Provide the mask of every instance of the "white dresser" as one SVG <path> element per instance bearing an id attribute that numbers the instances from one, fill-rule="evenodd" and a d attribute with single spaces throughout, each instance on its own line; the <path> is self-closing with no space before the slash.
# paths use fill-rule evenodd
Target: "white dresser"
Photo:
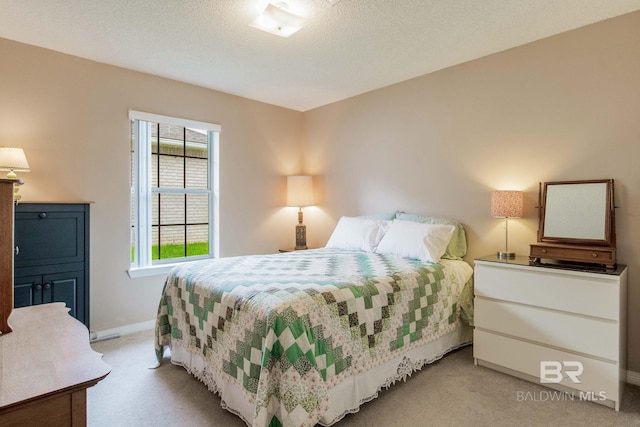
<path id="1" fill-rule="evenodd" d="M 488 367 L 564 392 L 565 399 L 594 401 L 619 410 L 626 372 L 626 324 L 627 268 L 621 265 L 614 271 L 601 272 L 583 271 L 529 265 L 529 257 L 518 257 L 512 260 L 500 260 L 493 256 L 475 260 L 474 284 L 475 288 L 474 341 L 474 357 L 476 364 Z"/>

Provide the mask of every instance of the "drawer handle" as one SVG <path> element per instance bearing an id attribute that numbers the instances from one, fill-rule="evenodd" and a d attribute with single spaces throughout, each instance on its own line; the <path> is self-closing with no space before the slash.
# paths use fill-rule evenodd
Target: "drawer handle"
<path id="1" fill-rule="evenodd" d="M 598 256 L 598 254 L 596 253 L 592 253 L 592 257 L 595 258 L 599 257 Z"/>
<path id="2" fill-rule="evenodd" d="M 39 214 L 39 216 L 41 219 L 45 219 L 47 216 L 48 215 L 44 212 L 43 212 Z"/>
<path id="3" fill-rule="evenodd" d="M 19 255 L 20 249 L 18 248 L 20 247 L 16 245 L 14 251 L 16 256 Z"/>
<path id="4" fill-rule="evenodd" d="M 543 253 L 547 253 L 547 250 L 546 249 L 542 249 L 541 252 Z"/>

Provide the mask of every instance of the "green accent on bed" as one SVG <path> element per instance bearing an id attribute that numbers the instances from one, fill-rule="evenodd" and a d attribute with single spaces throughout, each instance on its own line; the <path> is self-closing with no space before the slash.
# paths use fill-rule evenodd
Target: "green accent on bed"
<path id="1" fill-rule="evenodd" d="M 442 286 L 445 279 L 443 266 L 380 254 L 323 249 L 292 252 L 283 254 L 229 258 L 190 263 L 174 268 L 167 278 L 158 311 L 156 330 L 156 356 L 161 360 L 164 346 L 171 344 L 205 356 L 213 370 L 230 382 L 238 384 L 255 398 L 255 426 L 303 424 L 312 425 L 320 419 L 328 401 L 328 383 L 383 363 L 397 352 L 424 344 L 452 331 L 459 323 L 458 296 L 449 286 Z"/>

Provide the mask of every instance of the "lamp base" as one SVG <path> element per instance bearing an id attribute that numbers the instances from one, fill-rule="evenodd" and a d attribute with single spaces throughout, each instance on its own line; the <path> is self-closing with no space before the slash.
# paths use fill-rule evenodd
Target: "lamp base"
<path id="1" fill-rule="evenodd" d="M 14 195 L 14 201 L 16 204 L 21 200 L 22 196 L 23 195 L 19 194 L 19 187 L 22 183 L 21 179 L 20 181 L 19 179 L 18 182 L 14 183 L 14 192 L 13 197 Z"/>
<path id="2" fill-rule="evenodd" d="M 299 223 L 296 227 L 296 243 L 295 250 L 303 250 L 307 249 L 306 238 L 306 226 L 303 224 Z"/>
<path id="3" fill-rule="evenodd" d="M 515 259 L 516 255 L 514 252 L 504 252 L 499 251 L 497 254 L 498 259 Z"/>

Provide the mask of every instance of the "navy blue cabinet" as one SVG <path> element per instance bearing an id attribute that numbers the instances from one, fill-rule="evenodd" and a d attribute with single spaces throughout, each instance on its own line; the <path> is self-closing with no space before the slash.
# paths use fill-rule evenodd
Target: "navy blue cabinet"
<path id="1" fill-rule="evenodd" d="M 14 308 L 54 302 L 64 302 L 70 309 L 70 314 L 89 327 L 89 204 L 83 203 L 19 203 L 15 209 L 15 231 L 14 240 L 15 244 L 14 273 Z"/>

